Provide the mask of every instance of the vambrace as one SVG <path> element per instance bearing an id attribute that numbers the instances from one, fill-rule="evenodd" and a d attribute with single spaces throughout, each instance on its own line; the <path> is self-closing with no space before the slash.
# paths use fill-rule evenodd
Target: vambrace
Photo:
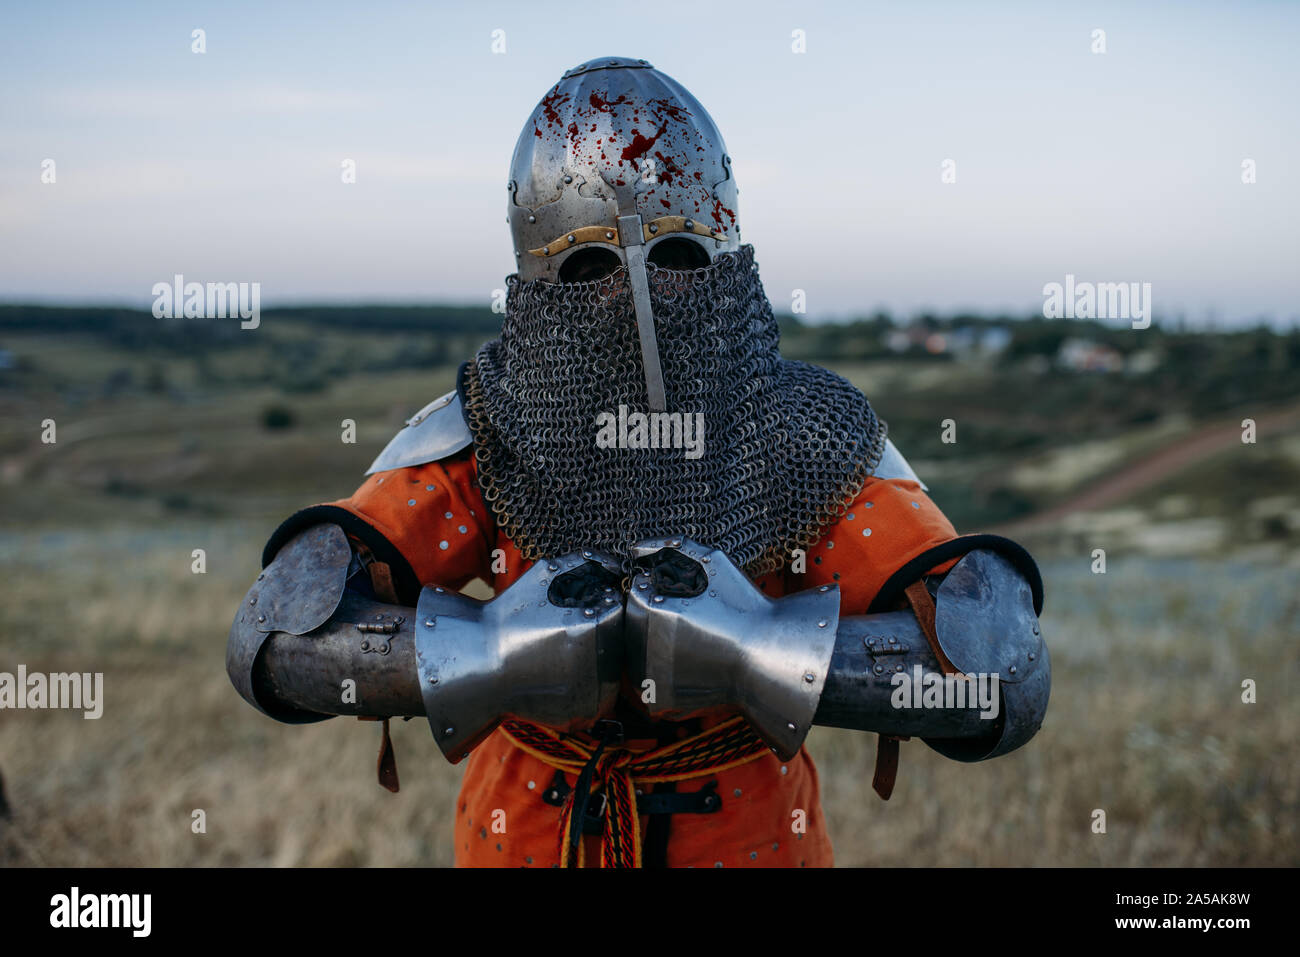
<path id="1" fill-rule="evenodd" d="M 838 588 L 825 585 L 776 600 L 761 593 L 724 555 L 685 539 L 639 545 L 643 569 L 634 577 L 628 599 L 629 669 L 635 680 L 652 679 L 654 695 L 647 708 L 653 717 L 688 717 L 725 709 L 741 712 L 784 760 L 798 751 L 812 723 L 904 737 L 921 737 L 934 749 L 956 760 L 976 761 L 1007 753 L 1029 740 L 1041 724 L 1050 688 L 1050 669 L 1027 581 L 1008 561 L 990 550 L 970 551 L 943 580 L 935 600 L 936 649 L 911 610 L 840 618 Z"/>
<path id="2" fill-rule="evenodd" d="M 345 533 L 338 525 L 318 524 L 298 533 L 282 547 L 251 588 L 230 631 L 226 669 L 240 695 L 261 712 L 286 723 L 307 723 L 338 715 L 386 717 L 428 716 L 439 747 L 452 762 L 458 762 L 509 714 L 565 730 L 589 724 L 613 710 L 621 661 L 622 604 L 616 598 L 617 571 L 588 553 L 536 564 L 514 584 L 490 601 L 478 601 L 440 587 L 424 587 L 416 608 L 385 603 L 346 588 L 354 556 Z"/>
<path id="3" fill-rule="evenodd" d="M 1006 754 L 1028 741 L 1042 724 L 1050 691 L 1050 664 L 1027 579 L 1005 558 L 990 550 L 975 550 L 966 554 L 942 581 L 934 598 L 936 650 L 912 610 L 841 618 L 834 655 L 815 723 L 924 739 L 931 748 L 955 760 L 971 762 Z"/>

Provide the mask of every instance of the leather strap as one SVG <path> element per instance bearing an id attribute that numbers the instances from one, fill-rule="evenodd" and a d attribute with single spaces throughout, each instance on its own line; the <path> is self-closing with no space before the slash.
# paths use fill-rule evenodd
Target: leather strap
<path id="1" fill-rule="evenodd" d="M 945 674 L 958 674 L 958 670 L 944 652 L 938 640 L 935 624 L 936 610 L 933 599 L 923 581 L 917 580 L 907 587 L 904 592 L 923 632 L 942 669 Z M 905 736 L 880 734 L 879 738 L 872 787 L 883 801 L 889 799 L 895 786 L 900 756 L 900 742 L 909 739 Z"/>
<path id="2" fill-rule="evenodd" d="M 878 746 L 875 770 L 873 777 L 872 786 L 882 800 L 889 800 L 895 784 L 899 760 L 899 741 L 908 740 L 907 736 L 901 736 L 881 734 L 878 739 Z"/>
<path id="3" fill-rule="evenodd" d="M 935 625 L 936 611 L 934 601 L 923 581 L 918 580 L 905 589 L 905 594 L 914 612 L 931 648 L 939 662 L 944 675 L 955 675 L 961 673 L 944 652 L 939 642 Z"/>
<path id="4" fill-rule="evenodd" d="M 381 742 L 377 760 L 377 777 L 379 785 L 396 794 L 400 788 L 395 758 L 395 751 L 391 740 L 389 728 L 389 718 L 382 718 L 362 715 L 358 716 L 358 720 L 367 721 L 382 721 L 382 729 Z"/>

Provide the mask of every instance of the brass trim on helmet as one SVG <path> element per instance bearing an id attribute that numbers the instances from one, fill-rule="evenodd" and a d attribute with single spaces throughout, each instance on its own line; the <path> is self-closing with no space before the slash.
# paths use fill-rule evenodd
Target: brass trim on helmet
<path id="1" fill-rule="evenodd" d="M 587 243 L 595 242 L 618 246 L 622 246 L 617 230 L 606 226 L 585 226 L 568 232 L 542 247 L 528 250 L 531 255 L 546 258 L 556 255 L 565 250 Z M 681 216 L 663 216 L 642 226 L 644 242 L 667 235 L 686 232 L 724 242 L 729 239 L 725 233 L 713 230 L 697 221 Z"/>

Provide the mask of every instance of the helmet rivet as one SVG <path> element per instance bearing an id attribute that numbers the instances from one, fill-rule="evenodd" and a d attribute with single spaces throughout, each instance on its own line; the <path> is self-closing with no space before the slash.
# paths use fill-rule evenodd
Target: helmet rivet
<path id="1" fill-rule="evenodd" d="M 614 237 L 614 233 L 611 231 L 607 231 L 604 238 L 612 240 Z"/>
<path id="2" fill-rule="evenodd" d="M 685 228 L 689 230 L 694 228 L 694 221 L 688 218 L 685 222 Z"/>
<path id="3" fill-rule="evenodd" d="M 528 218 L 528 222 L 531 224 L 536 223 L 536 219 L 535 215 L 530 214 Z"/>
<path id="4" fill-rule="evenodd" d="M 573 243 L 576 241 L 576 237 L 572 234 L 567 235 L 567 240 L 569 243 Z"/>
<path id="5" fill-rule="evenodd" d="M 652 223 L 649 227 L 650 232 L 653 234 L 658 232 L 658 226 Z"/>
<path id="6" fill-rule="evenodd" d="M 664 601 L 664 597 L 661 595 L 654 595 L 652 599 L 653 603 L 661 603 Z"/>
<path id="7" fill-rule="evenodd" d="M 571 175 L 565 175 L 563 180 L 565 184 L 571 184 L 573 179 Z"/>
<path id="8" fill-rule="evenodd" d="M 544 247 L 543 250 L 543 254 L 545 255 L 549 255 L 549 247 Z"/>

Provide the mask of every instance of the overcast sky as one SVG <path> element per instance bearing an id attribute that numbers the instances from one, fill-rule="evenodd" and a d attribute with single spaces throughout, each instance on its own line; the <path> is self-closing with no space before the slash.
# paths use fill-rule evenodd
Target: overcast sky
<path id="1" fill-rule="evenodd" d="M 189 281 L 260 281 L 263 306 L 305 301 L 487 302 L 512 268 L 505 187 L 513 144 L 531 109 L 567 67 L 600 55 L 642 56 L 690 89 L 713 115 L 734 158 L 744 239 L 754 244 L 769 295 L 779 312 L 803 288 L 812 319 L 873 312 L 1040 310 L 1049 281 L 1151 282 L 1156 317 L 1292 323 L 1300 316 L 1300 4 L 776 3 L 410 3 L 310 3 L 4 3 L 0 18 L 0 301 L 151 302 L 150 287 L 181 272 Z M 356 160 L 357 183 L 341 183 L 342 160 Z M 193 29 L 206 30 L 206 54 L 191 53 Z M 1257 183 L 1241 182 L 1245 159 L 1255 162 Z M 492 53 L 493 30 L 504 30 L 506 53 Z M 791 52 L 794 30 L 805 31 L 806 53 Z M 40 181 L 45 159 L 55 160 L 55 183 Z M 940 182 L 946 159 L 955 161 L 956 183 Z M 1105 54 L 1092 53 L 1095 29 L 1105 30 Z"/>

